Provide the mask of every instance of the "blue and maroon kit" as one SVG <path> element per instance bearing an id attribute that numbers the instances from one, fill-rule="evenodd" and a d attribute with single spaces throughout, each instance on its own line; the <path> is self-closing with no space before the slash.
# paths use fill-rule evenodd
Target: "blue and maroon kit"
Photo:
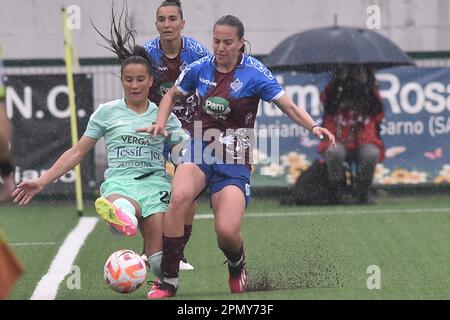
<path id="1" fill-rule="evenodd" d="M 190 64 L 197 60 L 209 55 L 207 48 L 195 40 L 189 37 L 182 36 L 181 48 L 177 57 L 171 59 L 166 57 L 160 43 L 160 36 L 144 44 L 144 46 L 150 59 L 155 63 L 158 70 L 158 77 L 150 91 L 150 95 L 149 99 L 159 105 L 163 96 L 174 84 L 181 72 Z M 193 127 L 193 123 L 197 107 L 198 101 L 195 94 L 191 94 L 176 102 L 173 112 L 182 123 L 183 128 L 191 132 Z"/>
<path id="2" fill-rule="evenodd" d="M 196 92 L 199 99 L 199 104 L 196 119 L 201 122 L 202 137 L 198 137 L 199 130 L 194 130 L 195 136 L 191 143 L 191 148 L 184 158 L 183 162 L 195 162 L 206 175 L 206 181 L 212 193 L 217 192 L 227 185 L 237 185 L 245 193 L 248 204 L 250 193 L 250 175 L 251 153 L 253 145 L 254 125 L 260 99 L 270 102 L 279 98 L 284 94 L 284 90 L 278 83 L 273 74 L 259 61 L 253 57 L 241 54 L 234 69 L 228 73 L 222 73 L 216 70 L 214 56 L 207 56 L 193 63 L 183 70 L 176 82 L 177 89 L 186 96 Z M 222 147 L 214 150 L 221 150 L 220 155 L 208 152 L 207 146 L 211 149 L 211 142 Z M 196 152 L 201 144 L 202 158 L 199 164 Z"/>

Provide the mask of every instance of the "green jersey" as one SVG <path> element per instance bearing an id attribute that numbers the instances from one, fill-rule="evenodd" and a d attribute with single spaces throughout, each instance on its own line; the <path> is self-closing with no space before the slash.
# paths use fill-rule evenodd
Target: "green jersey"
<path id="1" fill-rule="evenodd" d="M 149 101 L 149 107 L 144 113 L 139 114 L 128 108 L 125 103 L 124 99 L 119 99 L 100 105 L 96 111 L 91 115 L 84 135 L 88 137 L 96 139 L 105 138 L 107 153 L 108 167 L 105 173 L 105 179 L 119 177 L 128 177 L 135 178 L 150 173 L 156 176 L 165 176 L 164 158 L 163 154 L 164 142 L 172 146 L 184 140 L 190 137 L 181 127 L 181 123 L 174 114 L 170 115 L 167 122 L 166 128 L 169 133 L 167 139 L 159 135 L 154 138 L 147 133 L 138 133 L 135 129 L 147 127 L 156 121 L 158 108 L 155 104 Z"/>

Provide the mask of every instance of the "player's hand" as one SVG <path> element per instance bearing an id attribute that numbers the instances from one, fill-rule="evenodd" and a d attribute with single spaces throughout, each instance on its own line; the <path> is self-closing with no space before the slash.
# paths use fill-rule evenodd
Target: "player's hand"
<path id="1" fill-rule="evenodd" d="M 14 198 L 14 203 L 18 203 L 19 206 L 24 206 L 28 204 L 33 198 L 33 197 L 39 193 L 43 190 L 45 186 L 40 183 L 38 178 L 34 180 L 28 180 L 23 182 L 19 184 L 13 192 L 12 191 L 11 197 Z"/>
<path id="2" fill-rule="evenodd" d="M 159 134 L 165 137 L 169 136 L 168 135 L 168 131 L 164 128 L 166 127 L 160 125 L 156 123 L 155 123 L 150 126 L 145 128 L 140 128 L 136 129 L 136 132 L 145 132 L 151 135 L 154 137 Z"/>
<path id="3" fill-rule="evenodd" d="M 311 132 L 321 140 L 327 139 L 328 141 L 329 139 L 330 144 L 336 147 L 335 136 L 327 129 L 319 126 L 315 126 Z"/>

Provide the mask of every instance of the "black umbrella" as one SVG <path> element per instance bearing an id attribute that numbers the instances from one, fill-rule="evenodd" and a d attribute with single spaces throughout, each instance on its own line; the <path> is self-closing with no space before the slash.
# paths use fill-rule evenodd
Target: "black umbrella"
<path id="1" fill-rule="evenodd" d="M 402 65 L 414 65 L 412 59 L 390 40 L 374 31 L 349 27 L 335 26 L 308 30 L 291 36 L 280 43 L 264 60 L 267 66 L 273 70 L 293 70 L 317 72 L 331 70 L 339 64 L 364 64 L 376 69 Z"/>

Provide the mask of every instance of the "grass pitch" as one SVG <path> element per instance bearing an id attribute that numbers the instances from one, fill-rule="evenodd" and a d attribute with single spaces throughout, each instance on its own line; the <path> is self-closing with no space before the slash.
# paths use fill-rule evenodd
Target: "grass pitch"
<path id="1" fill-rule="evenodd" d="M 272 200 L 253 199 L 246 213 L 242 229 L 244 235 L 250 284 L 250 291 L 240 295 L 229 294 L 225 258 L 217 247 L 210 207 L 207 201 L 201 201 L 186 255 L 196 270 L 180 272 L 180 286 L 175 299 L 201 300 L 206 299 L 225 300 L 240 299 L 450 299 L 450 280 L 449 273 L 450 250 L 450 196 L 418 198 L 380 199 L 377 205 L 365 206 L 284 207 Z M 52 261 L 64 239 L 78 222 L 75 206 L 58 204 L 44 205 L 36 202 L 28 208 L 0 207 L 0 223 L 16 253 L 26 268 L 26 272 L 17 283 L 11 295 L 10 299 L 29 299 L 39 281 L 47 272 Z M 141 252 L 142 244 L 140 236 L 125 238 L 111 236 L 103 221 L 99 221 L 78 254 L 74 264 L 80 269 L 80 288 L 70 286 L 70 275 L 60 283 L 56 299 L 103 299 L 145 299 L 149 287 L 144 285 L 132 294 L 124 295 L 113 292 L 103 281 L 103 265 L 109 255 L 116 250 L 126 248 Z M 93 203 L 86 203 L 85 216 L 95 216 Z M 368 289 L 373 284 L 376 275 L 380 289 Z M 153 276 L 149 273 L 148 280 L 153 280 Z"/>

